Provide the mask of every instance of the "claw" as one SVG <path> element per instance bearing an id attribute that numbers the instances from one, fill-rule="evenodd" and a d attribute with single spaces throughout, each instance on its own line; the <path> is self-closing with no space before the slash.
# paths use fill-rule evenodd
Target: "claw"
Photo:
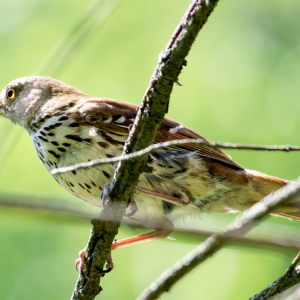
<path id="1" fill-rule="evenodd" d="M 86 252 L 86 247 L 80 251 L 79 254 L 79 258 L 75 261 L 75 265 L 76 269 L 81 275 L 87 279 L 88 279 L 88 276 L 85 275 L 84 272 L 86 269 L 85 261 L 84 259 Z M 114 265 L 112 259 L 111 252 L 110 252 L 107 259 L 106 270 L 103 270 L 103 273 L 109 273 L 114 267 Z"/>
<path id="2" fill-rule="evenodd" d="M 127 207 L 129 207 L 130 205 L 131 212 L 126 214 L 124 214 L 124 216 L 129 217 L 134 215 L 138 210 L 138 208 L 135 201 L 134 202 L 134 197 L 132 194 L 130 202 L 128 202 Z"/>
<path id="3" fill-rule="evenodd" d="M 75 262 L 75 266 L 77 271 L 80 272 L 82 271 L 83 273 L 86 269 L 85 262 L 84 258 L 86 253 L 86 247 L 80 251 L 78 255 L 79 255 L 79 257 Z"/>
<path id="4" fill-rule="evenodd" d="M 89 279 L 89 277 L 85 275 L 83 269 L 80 267 L 79 266 L 79 271 L 81 275 L 87 279 Z"/>

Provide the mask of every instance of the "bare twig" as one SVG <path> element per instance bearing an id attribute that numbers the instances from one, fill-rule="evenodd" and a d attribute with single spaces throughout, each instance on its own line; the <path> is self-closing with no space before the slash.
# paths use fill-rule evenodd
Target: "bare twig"
<path id="1" fill-rule="evenodd" d="M 295 268 L 299 262 L 300 260 L 300 252 L 298 252 L 298 253 L 294 259 L 292 263 L 283 275 L 283 276 L 278 279 L 276 283 L 269 291 L 266 296 L 267 297 L 268 297 L 272 296 L 276 294 L 278 290 L 280 285 L 282 284 Z"/>
<path id="2" fill-rule="evenodd" d="M 29 214 L 28 217 L 33 218 L 47 212 L 47 221 L 53 216 L 52 221 L 57 221 L 57 223 L 67 222 L 71 221 L 73 224 L 85 222 L 93 217 L 97 217 L 99 213 L 95 209 L 95 207 L 78 205 L 75 205 L 68 202 L 63 198 L 49 198 L 41 196 L 28 195 L 26 196 L 1 193 L 0 200 L 0 205 L 1 209 L 7 208 L 18 209 L 36 212 L 38 214 Z M 264 248 L 267 246 L 279 251 L 283 249 L 295 251 L 295 249 L 300 248 L 299 235 L 295 232 L 289 232 L 288 234 L 285 232 L 278 232 L 276 227 L 273 225 L 271 229 L 268 227 L 258 236 L 235 238 L 231 240 L 232 243 L 246 247 Z M 201 225 L 194 228 L 188 225 L 188 222 L 175 227 L 175 229 L 172 234 L 176 236 L 176 239 L 184 239 L 188 241 L 194 241 L 200 238 L 207 238 L 215 233 L 214 227 L 210 227 L 210 224 L 205 224 L 205 230 L 201 229 Z M 145 228 L 130 219 L 124 218 L 121 223 L 130 228 L 139 229 Z M 211 215 L 212 221 L 217 215 Z M 273 233 L 276 232 L 276 237 Z"/>
<path id="3" fill-rule="evenodd" d="M 277 151 L 282 151 L 286 152 L 293 151 L 300 151 L 300 147 L 287 145 L 275 146 L 252 145 L 248 145 L 227 143 L 217 143 L 205 141 L 204 139 L 184 139 L 180 140 L 177 140 L 159 143 L 150 146 L 140 151 L 120 156 L 107 159 L 102 159 L 92 160 L 88 162 L 79 163 L 72 166 L 53 169 L 50 174 L 54 175 L 59 173 L 63 173 L 76 170 L 80 168 L 90 167 L 101 164 L 105 164 L 115 162 L 124 161 L 144 155 L 148 153 L 154 152 L 155 150 L 172 146 L 181 145 L 191 144 L 204 145 L 210 146 L 211 148 L 228 149 L 251 150 Z"/>
<path id="4" fill-rule="evenodd" d="M 98 214 L 94 207 L 88 206 L 84 207 L 81 205 L 75 205 L 68 202 L 63 198 L 49 198 L 41 196 L 27 195 L 29 196 L 20 195 L 16 195 L 1 193 L 0 200 L 0 205 L 1 209 L 7 208 L 27 210 L 37 212 L 36 215 L 29 214 L 29 218 L 36 216 L 40 219 L 39 214 L 47 213 L 48 217 L 44 220 L 50 220 L 52 215 L 53 217 L 52 221 L 56 221 L 59 223 L 71 221 L 73 224 L 85 222 L 93 217 L 97 217 L 99 213 Z M 253 235 L 250 237 L 232 238 L 231 243 L 232 243 L 246 247 L 264 248 L 268 246 L 274 250 L 282 251 L 282 249 L 295 251 L 295 249 L 300 248 L 299 235 L 295 232 L 289 232 L 288 234 L 285 232 L 278 232 L 276 227 L 273 225 L 271 229 L 268 227 L 259 236 Z M 184 239 L 188 241 L 194 241 L 200 238 L 207 238 L 216 232 L 209 224 L 205 224 L 205 230 L 201 229 L 201 225 L 194 228 L 185 223 L 175 227 L 175 229 L 172 235 L 176 235 L 176 239 Z M 145 228 L 130 219 L 124 218 L 121 223 L 130 228 L 139 229 Z M 217 216 L 211 215 L 212 220 Z M 274 234 L 276 231 L 276 237 Z"/>
<path id="5" fill-rule="evenodd" d="M 300 252 L 299 252 L 294 259 L 292 263 L 286 271 L 281 277 L 271 284 L 265 289 L 259 293 L 249 299 L 250 300 L 265 300 L 291 287 L 300 282 L 300 274 L 299 269 L 295 269 L 300 260 Z"/>
<path id="6" fill-rule="evenodd" d="M 236 218 L 234 222 L 224 229 L 222 234 L 215 234 L 210 237 L 204 242 L 198 246 L 170 268 L 165 271 L 136 299 L 140 300 L 157 299 L 161 294 L 169 290 L 174 284 L 196 267 L 219 250 L 220 250 L 223 245 L 228 242 L 231 237 L 242 237 L 250 230 L 266 215 L 273 212 L 272 211 L 277 207 L 300 196 L 300 178 L 298 178 L 295 183 L 289 184 L 265 197 L 260 201 L 244 212 L 241 217 Z"/>
<path id="7" fill-rule="evenodd" d="M 149 146 L 153 143 L 154 138 L 168 108 L 169 100 L 174 84 L 177 80 L 182 68 L 186 63 L 185 59 L 199 31 L 216 5 L 219 0 L 194 0 L 191 4 L 171 38 L 165 50 L 161 53 L 158 64 L 153 74 L 150 82 L 144 96 L 132 129 L 125 144 L 123 154 L 139 151 Z M 86 261 L 87 273 L 88 279 L 80 275 L 75 287 L 71 300 L 93 299 L 102 290 L 99 288 L 100 280 L 100 276 L 104 275 L 103 268 L 109 254 L 111 245 L 116 234 L 128 203 L 141 173 L 146 171 L 147 167 L 147 156 L 143 155 L 135 158 L 129 161 L 120 162 L 110 187 L 110 199 L 101 213 L 99 219 L 93 219 L 93 227 L 87 249 Z M 106 221 L 113 220 L 114 222 Z"/>

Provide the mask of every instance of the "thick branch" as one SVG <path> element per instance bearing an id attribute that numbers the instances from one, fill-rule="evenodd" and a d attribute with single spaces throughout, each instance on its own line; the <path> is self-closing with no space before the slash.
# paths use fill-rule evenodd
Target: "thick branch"
<path id="1" fill-rule="evenodd" d="M 155 70 L 144 96 L 132 129 L 124 147 L 124 154 L 141 150 L 147 147 L 153 143 L 157 131 L 168 108 L 169 99 L 172 91 L 173 85 L 177 80 L 182 68 L 186 63 L 185 59 L 197 35 L 218 1 L 216 0 L 194 0 L 185 14 L 170 40 L 165 50 L 161 53 L 157 67 Z M 100 292 L 99 286 L 100 280 L 100 276 L 104 275 L 103 270 L 104 265 L 110 251 L 110 247 L 116 234 L 128 202 L 141 173 L 146 171 L 147 167 L 147 154 L 128 161 L 120 162 L 111 185 L 110 194 L 111 199 L 101 213 L 99 219 L 93 221 L 93 227 L 88 245 L 87 256 L 87 271 L 88 279 L 80 275 L 71 298 L 75 300 L 92 299 Z M 114 220 L 114 222 L 109 222 L 106 220 Z"/>
<path id="2" fill-rule="evenodd" d="M 300 196 L 300 177 L 297 181 L 298 184 L 292 183 L 287 185 L 273 193 L 268 195 L 243 213 L 241 217 L 236 218 L 234 222 L 224 229 L 222 234 L 214 234 L 198 246 L 170 268 L 163 272 L 160 277 L 155 280 L 137 299 L 140 300 L 156 299 L 163 293 L 169 291 L 171 287 L 187 274 L 200 264 L 217 252 L 223 245 L 229 241 L 231 237 L 242 237 L 250 230 L 265 216 L 273 211 L 277 207 Z"/>

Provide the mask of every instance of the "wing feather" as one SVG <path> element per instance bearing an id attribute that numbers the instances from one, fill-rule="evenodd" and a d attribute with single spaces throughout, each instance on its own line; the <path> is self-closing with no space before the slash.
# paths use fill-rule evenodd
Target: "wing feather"
<path id="1" fill-rule="evenodd" d="M 137 105 L 105 98 L 96 99 L 92 98 L 89 100 L 85 100 L 82 105 L 78 104 L 77 107 L 86 120 L 94 120 L 93 124 L 98 127 L 111 132 L 122 135 L 128 135 L 128 127 L 132 124 L 137 113 Z M 155 139 L 155 143 L 184 139 L 202 139 L 208 142 L 208 140 L 186 127 L 178 123 L 165 117 Z M 185 145 L 181 145 L 173 146 L 172 148 L 183 150 L 189 152 L 197 151 L 200 157 L 210 158 L 230 166 L 235 169 L 244 170 L 244 168 L 232 160 L 230 156 L 218 149 L 215 149 L 209 146 L 202 146 L 194 144 L 189 144 Z"/>

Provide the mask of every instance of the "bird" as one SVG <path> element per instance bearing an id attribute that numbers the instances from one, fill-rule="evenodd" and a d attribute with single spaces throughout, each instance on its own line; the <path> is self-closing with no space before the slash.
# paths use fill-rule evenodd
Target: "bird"
<path id="1" fill-rule="evenodd" d="M 132 200 L 126 211 L 127 217 L 144 226 L 154 229 L 154 231 L 116 241 L 112 245 L 112 250 L 134 244 L 168 237 L 174 228 L 174 222 L 185 217 L 205 213 L 215 213 L 220 214 L 244 211 L 270 193 L 289 183 L 289 181 L 244 168 L 233 160 L 225 153 L 208 145 L 185 144 L 157 150 L 148 155 L 148 164 L 152 169 L 152 173 L 141 173 Z M 106 98 L 94 98 L 56 79 L 40 76 L 31 76 L 16 79 L 3 88 L 0 95 L 0 115 L 23 127 L 30 137 L 40 160 L 49 172 L 55 169 L 93 160 L 120 156 L 132 125 L 137 114 L 137 105 Z M 93 205 L 103 207 L 100 195 L 113 178 L 114 170 L 113 163 L 88 167 L 53 175 L 54 179 L 71 194 Z M 180 123 L 164 118 L 153 143 L 184 139 L 206 139 Z M 273 214 L 294 219 L 300 220 L 300 210 L 294 202 L 279 207 Z"/>

